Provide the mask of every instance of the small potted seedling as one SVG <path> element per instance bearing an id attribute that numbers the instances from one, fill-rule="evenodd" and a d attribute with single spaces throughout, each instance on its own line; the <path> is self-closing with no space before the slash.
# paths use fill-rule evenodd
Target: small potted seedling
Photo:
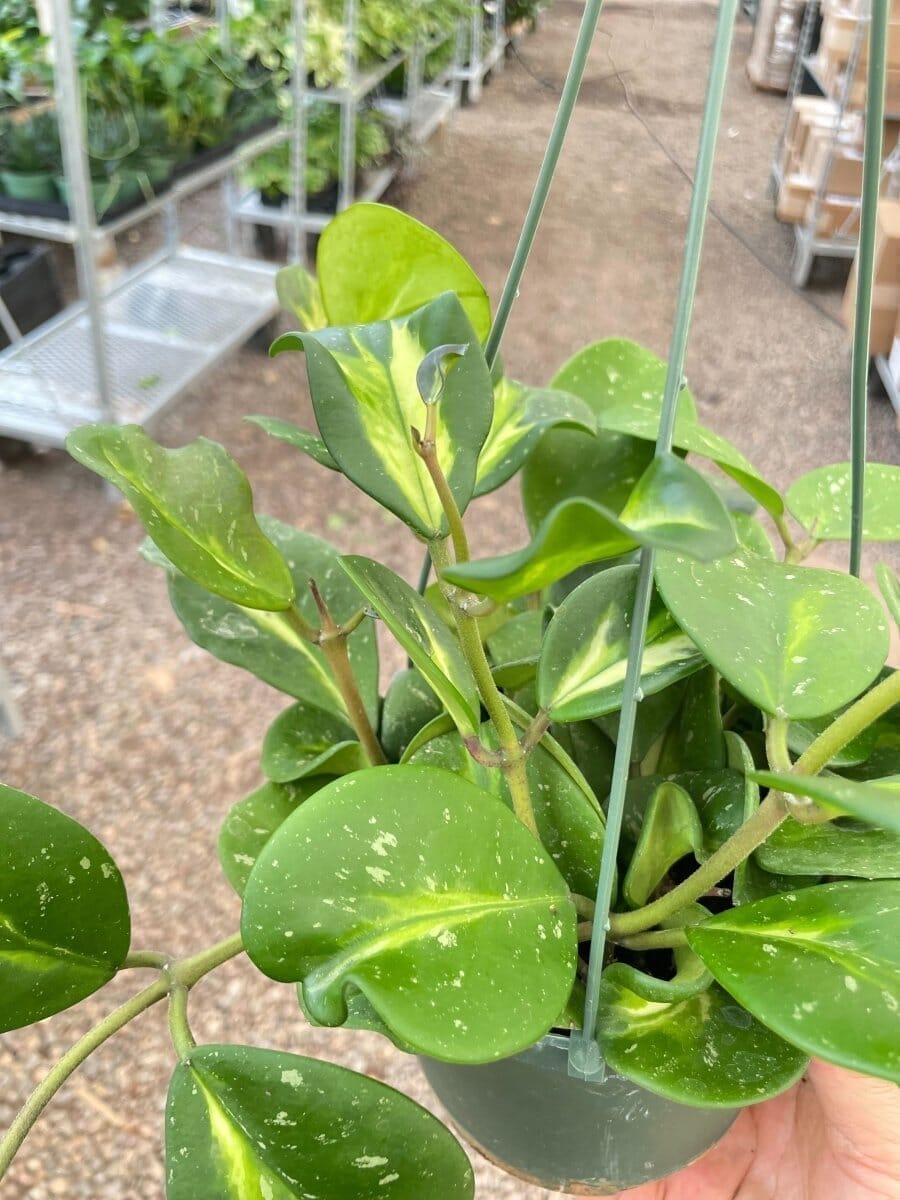
<path id="1" fill-rule="evenodd" d="M 18 113 L 6 117 L 0 130 L 0 183 L 8 196 L 17 200 L 51 202 L 56 198 L 54 176 L 60 169 L 61 155 L 59 137 L 55 113 L 52 109 L 43 108 L 30 115 Z"/>

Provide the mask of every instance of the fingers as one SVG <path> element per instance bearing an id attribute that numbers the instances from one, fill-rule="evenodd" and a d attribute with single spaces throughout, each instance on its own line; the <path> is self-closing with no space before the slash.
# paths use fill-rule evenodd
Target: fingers
<path id="1" fill-rule="evenodd" d="M 867 1076 L 814 1059 L 810 1064 L 808 1077 L 814 1088 L 829 1130 L 837 1149 L 841 1148 L 868 1166 L 886 1173 L 889 1178 L 897 1179 L 900 1175 L 900 1087 L 888 1081 Z"/>

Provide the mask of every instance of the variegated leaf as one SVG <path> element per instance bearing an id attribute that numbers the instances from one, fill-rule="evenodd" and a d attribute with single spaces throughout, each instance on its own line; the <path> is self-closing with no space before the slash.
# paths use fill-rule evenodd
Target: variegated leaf
<path id="1" fill-rule="evenodd" d="M 269 728 L 264 739 L 261 762 L 263 772 L 272 782 L 287 783 L 312 775 L 342 775 L 369 765 L 365 754 L 352 729 L 341 717 L 301 701 L 280 714 Z"/>
<path id="2" fill-rule="evenodd" d="M 313 331 L 326 327 L 329 323 L 325 310 L 319 285 L 315 277 L 300 265 L 294 264 L 281 269 L 276 276 L 276 290 L 279 301 L 284 308 L 295 315 L 304 330 Z"/>
<path id="3" fill-rule="evenodd" d="M 665 782 L 658 787 L 651 798 L 645 813 L 639 840 L 622 884 L 623 899 L 631 908 L 638 908 L 645 904 L 674 864 L 691 853 L 699 860 L 703 857 L 703 832 L 697 811 L 689 794 L 675 783 Z"/>
<path id="4" fill-rule="evenodd" d="M 851 535 L 851 464 L 844 463 L 821 467 L 797 479 L 788 490 L 786 500 L 792 516 L 818 540 L 849 540 Z M 866 540 L 885 541 L 900 539 L 900 466 L 870 462 L 865 465 L 862 535 Z"/>

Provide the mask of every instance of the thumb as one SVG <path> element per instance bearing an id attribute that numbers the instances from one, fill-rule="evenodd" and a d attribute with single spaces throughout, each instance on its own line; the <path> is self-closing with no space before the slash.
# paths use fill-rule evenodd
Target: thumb
<path id="1" fill-rule="evenodd" d="M 885 1173 L 888 1179 L 900 1179 L 900 1087 L 891 1082 L 860 1074 L 820 1060 L 812 1060 L 807 1077 L 814 1087 L 829 1133 L 837 1143 L 837 1149 L 854 1157 L 864 1165 Z"/>

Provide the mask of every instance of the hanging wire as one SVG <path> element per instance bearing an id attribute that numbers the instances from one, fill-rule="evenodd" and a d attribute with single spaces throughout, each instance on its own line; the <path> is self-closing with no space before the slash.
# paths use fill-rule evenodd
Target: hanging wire
<path id="1" fill-rule="evenodd" d="M 861 568 L 867 429 L 868 373 L 877 213 L 881 178 L 881 163 L 885 102 L 886 56 L 890 0 L 872 0 L 871 12 L 864 165 L 857 273 L 856 307 L 851 370 L 851 521 L 850 572 L 858 578 Z"/>
<path id="2" fill-rule="evenodd" d="M 653 583 L 654 552 L 646 547 L 641 553 L 635 604 L 632 619 L 628 663 L 621 711 L 592 936 L 583 1026 L 569 1038 L 569 1072 L 577 1077 L 598 1080 L 605 1076 L 603 1057 L 596 1038 L 600 990 L 612 896 L 638 702 L 642 699 L 639 684 Z M 677 399 L 684 385 L 684 367 L 710 198 L 712 172 L 738 4 L 738 0 L 721 0 L 718 16 L 690 210 L 674 331 L 671 343 L 656 452 L 657 456 L 671 451 L 677 412 Z"/>

